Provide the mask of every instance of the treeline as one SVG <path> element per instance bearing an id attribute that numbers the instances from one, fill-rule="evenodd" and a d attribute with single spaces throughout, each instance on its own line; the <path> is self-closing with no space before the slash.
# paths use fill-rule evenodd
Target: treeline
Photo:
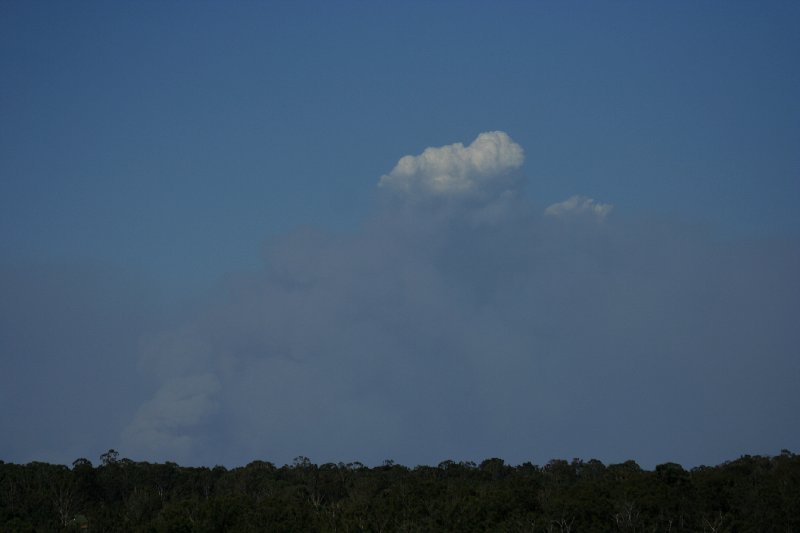
<path id="1" fill-rule="evenodd" d="M 182 467 L 174 463 L 156 464 L 121 459 L 110 449 L 95 468 L 88 459 L 77 459 L 71 467 L 37 462 L 21 465 L 0 462 L 0 531 L 185 532 L 271 531 L 379 531 L 638 532 L 726 531 L 745 532 L 800 532 L 800 456 L 786 451 L 775 457 L 747 456 L 712 467 L 699 467 L 687 470 L 675 463 L 660 464 L 653 471 L 641 469 L 634 461 L 608 465 L 596 460 L 554 460 L 542 466 L 526 463 L 513 467 L 494 457 L 480 463 L 445 461 L 436 466 L 406 467 L 389 461 L 371 469 L 359 463 L 316 465 L 303 456 L 281 467 L 259 460 L 237 469 Z"/>

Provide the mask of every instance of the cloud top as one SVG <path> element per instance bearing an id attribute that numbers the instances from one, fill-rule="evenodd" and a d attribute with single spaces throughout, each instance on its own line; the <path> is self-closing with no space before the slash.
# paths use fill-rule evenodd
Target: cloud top
<path id="1" fill-rule="evenodd" d="M 552 216 L 585 215 L 594 216 L 599 219 L 603 219 L 610 213 L 613 208 L 611 204 L 598 203 L 594 199 L 579 195 L 575 195 L 564 201 L 552 204 L 545 209 L 544 214 L 548 216 Z"/>
<path id="2" fill-rule="evenodd" d="M 403 194 L 427 197 L 458 197 L 480 195 L 502 187 L 502 177 L 512 170 L 520 167 L 524 160 L 524 152 L 521 146 L 514 142 L 504 131 L 483 132 L 468 146 L 459 143 L 438 147 L 428 147 L 419 155 L 407 155 L 401 158 L 390 173 L 380 177 L 379 187 Z"/>

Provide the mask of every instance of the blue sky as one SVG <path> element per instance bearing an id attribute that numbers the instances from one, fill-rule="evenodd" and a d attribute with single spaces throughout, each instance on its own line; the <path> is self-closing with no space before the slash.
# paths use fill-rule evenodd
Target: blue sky
<path id="1" fill-rule="evenodd" d="M 113 445 L 135 458 L 241 463 L 260 455 L 280 461 L 304 453 L 314 459 L 379 460 L 390 454 L 409 463 L 482 454 L 525 460 L 524 448 L 476 437 L 475 433 L 511 434 L 502 417 L 517 415 L 551 435 L 533 460 L 578 453 L 602 458 L 712 462 L 751 452 L 774 453 L 799 443 L 779 405 L 799 406 L 787 380 L 798 378 L 796 311 L 800 184 L 800 6 L 794 2 L 586 2 L 110 3 L 4 2 L 0 8 L 0 262 L 3 274 L 0 350 L 5 395 L 0 420 L 18 436 L 0 438 L 0 459 L 70 461 L 79 455 L 94 457 Z M 718 428 L 731 447 L 711 435 L 673 457 L 632 429 L 629 447 L 598 437 L 598 451 L 576 445 L 578 436 L 555 421 L 576 405 L 517 411 L 513 405 L 548 401 L 513 385 L 506 400 L 496 400 L 501 381 L 519 374 L 566 376 L 571 366 L 592 367 L 575 359 L 590 343 L 589 335 L 570 341 L 577 326 L 609 339 L 598 358 L 628 346 L 632 358 L 646 338 L 677 339 L 658 361 L 608 362 L 607 368 L 642 369 L 629 378 L 666 389 L 670 379 L 705 414 L 674 429 L 684 442 L 702 426 L 703 417 L 729 420 L 735 407 L 748 413 L 753 438 L 736 441 L 730 425 Z M 410 202 L 389 198 L 376 185 L 402 157 L 459 142 L 468 147 L 482 132 L 504 131 L 524 152 L 524 164 L 496 167 L 511 176 L 509 205 L 498 188 L 470 200 Z M 256 421 L 241 413 L 242 405 L 279 402 L 268 383 L 289 398 L 281 383 L 324 390 L 332 403 L 387 405 L 363 416 L 388 436 L 362 448 L 343 436 L 327 450 L 308 444 L 326 430 L 318 402 L 303 406 L 317 430 L 293 426 L 291 406 Z M 470 350 L 471 366 L 442 385 L 455 399 L 483 389 L 471 403 L 443 402 L 441 409 L 424 409 L 436 401 L 421 376 L 429 363 L 408 358 L 411 352 L 430 354 L 430 366 L 445 368 L 464 347 L 457 325 L 472 324 L 483 340 L 508 339 L 505 371 L 497 370 L 497 383 L 478 379 L 487 369 Z M 718 353 L 704 362 L 680 358 L 738 346 L 758 351 L 774 372 L 751 384 L 761 400 L 738 406 L 734 398 L 759 366 L 743 350 L 716 398 L 701 399 L 703 369 L 725 364 Z M 368 369 L 400 375 L 377 401 L 370 391 L 382 380 L 358 373 L 350 340 L 332 341 L 330 363 L 315 364 L 320 348 L 302 339 L 327 337 L 330 322 L 368 337 L 364 344 L 385 352 Z M 557 228 L 540 213 L 577 194 L 613 206 L 599 237 L 587 220 Z M 193 387 L 206 391 L 197 415 L 172 424 L 169 443 L 131 436 L 157 408 L 169 413 Z M 605 391 L 607 409 L 637 403 L 668 419 L 688 404 Z M 465 421 L 442 433 L 430 454 L 413 452 L 413 428 L 437 428 L 438 416 Z M 343 319 L 349 298 L 376 316 L 393 304 L 401 315 L 363 329 Z M 313 372 L 303 377 L 271 352 L 292 342 Z M 501 217 L 493 245 L 465 209 Z M 388 341 L 392 327 L 429 339 L 416 348 Z M 286 288 L 311 279 L 334 284 L 302 298 Z M 520 275 L 519 296 L 494 277 L 498 268 Z M 427 312 L 447 324 L 435 335 L 412 319 Z M 345 375 L 330 391 L 319 385 L 321 368 Z M 86 381 L 115 399 L 101 408 L 84 389 Z M 391 406 L 402 401 L 420 378 L 418 400 L 407 411 Z M 588 306 L 587 293 L 605 302 L 601 310 L 574 310 L 566 302 Z M 651 310 L 654 318 L 627 329 L 638 308 Z M 544 352 L 555 358 L 524 362 L 519 354 Z M 558 313 L 524 299 L 547 296 Z M 547 291 L 586 285 L 584 296 Z M 512 436 L 533 451 L 535 433 Z M 262 376 L 282 377 L 246 386 L 245 375 Z M 297 435 L 270 448 L 270 434 Z M 686 322 L 686 315 L 710 321 L 707 329 Z M 547 260 L 512 250 L 547 250 Z M 278 322 L 287 338 L 264 336 Z M 79 391 L 62 385 L 64 376 L 82 383 Z M 277 317 L 270 298 L 291 310 Z M 510 315 L 538 317 L 517 326 Z M 472 430 L 469 412 L 485 410 Z M 408 422 L 383 425 L 390 413 Z M 441 295 L 438 303 L 422 298 L 425 291 Z M 391 291 L 405 285 L 412 300 Z M 469 314 L 455 319 L 467 298 Z M 67 443 L 51 440 L 56 427 Z"/>

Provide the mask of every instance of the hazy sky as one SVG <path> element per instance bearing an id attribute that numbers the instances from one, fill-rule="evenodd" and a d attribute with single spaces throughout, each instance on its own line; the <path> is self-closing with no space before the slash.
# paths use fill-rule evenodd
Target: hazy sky
<path id="1" fill-rule="evenodd" d="M 501 457 L 513 463 L 564 458 L 713 464 L 745 454 L 800 450 L 800 209 L 800 5 L 796 2 L 224 2 L 6 2 L 0 3 L 0 459 L 14 462 L 93 460 L 110 447 L 135 460 L 238 465 L 260 458 L 281 464 L 303 454 L 316 462 L 393 459 L 408 465 Z"/>

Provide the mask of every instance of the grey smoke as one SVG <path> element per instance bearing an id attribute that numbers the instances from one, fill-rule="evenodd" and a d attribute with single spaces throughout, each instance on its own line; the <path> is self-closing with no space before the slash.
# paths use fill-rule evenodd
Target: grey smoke
<path id="1" fill-rule="evenodd" d="M 800 406 L 798 340 L 800 250 L 795 242 L 726 242 L 701 229 L 611 213 L 611 206 L 578 196 L 545 209 L 521 195 L 519 178 L 507 174 L 522 164 L 522 150 L 503 132 L 493 132 L 493 157 L 480 173 L 462 144 L 427 150 L 384 176 L 374 212 L 355 233 L 335 234 L 312 228 L 299 229 L 267 244 L 263 271 L 232 276 L 176 327 L 149 338 L 140 354 L 140 369 L 156 386 L 123 431 L 121 450 L 134 458 L 188 462 L 242 464 L 258 457 L 280 463 L 302 454 L 317 462 L 358 460 L 372 464 L 388 457 L 409 464 L 499 456 L 511 462 L 578 456 L 612 461 L 633 458 L 646 465 L 675 460 L 689 465 L 716 462 L 745 453 L 772 453 L 798 445 L 800 431 L 792 422 Z"/>
<path id="2" fill-rule="evenodd" d="M 23 264 L 14 266 L 0 265 L 0 460 L 20 462 L 36 460 L 69 463 L 79 457 L 94 458 L 119 442 L 119 435 L 153 387 L 147 377 L 137 372 L 140 333 L 164 326 L 164 307 L 152 284 L 131 273 L 108 267 L 96 266 Z"/>

